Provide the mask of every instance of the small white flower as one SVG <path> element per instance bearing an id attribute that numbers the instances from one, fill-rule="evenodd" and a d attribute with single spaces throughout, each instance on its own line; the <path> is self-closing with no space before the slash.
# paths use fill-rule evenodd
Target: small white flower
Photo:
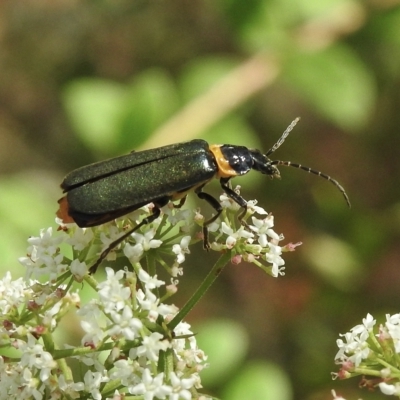
<path id="1" fill-rule="evenodd" d="M 64 256 L 59 253 L 59 245 L 68 239 L 68 235 L 64 232 L 60 232 L 57 236 L 53 237 L 53 233 L 52 228 L 40 230 L 40 237 L 32 237 L 28 239 L 29 246 L 27 250 L 28 256 L 19 258 L 19 262 L 27 269 L 26 277 L 39 276 L 48 274 L 51 281 L 57 279 L 59 275 L 67 270 L 67 265 L 62 264 Z"/>
<path id="2" fill-rule="evenodd" d="M 98 305 L 93 301 L 87 304 L 77 311 L 77 315 L 81 316 L 81 321 L 80 323 L 82 328 L 86 333 L 81 340 L 82 345 L 86 345 L 88 343 L 93 343 L 95 346 L 103 340 L 105 336 L 105 322 L 102 318 L 103 314 L 100 310 Z"/>
<path id="3" fill-rule="evenodd" d="M 123 251 L 125 256 L 129 259 L 132 264 L 139 262 L 143 255 L 144 251 L 143 246 L 139 244 L 132 245 L 128 243 L 126 243 Z"/>
<path id="4" fill-rule="evenodd" d="M 55 361 L 53 359 L 51 354 L 47 352 L 43 352 L 39 359 L 37 361 L 37 368 L 40 369 L 40 380 L 43 382 L 48 380 L 51 375 L 51 370 L 55 368 L 57 365 Z"/>
<path id="5" fill-rule="evenodd" d="M 153 248 L 157 248 L 161 246 L 162 242 L 163 241 L 159 240 L 153 239 L 156 232 L 156 230 L 154 229 L 148 229 L 144 234 L 140 234 L 136 232 L 133 232 L 131 236 L 135 241 L 136 243 L 141 245 L 143 249 L 143 251 L 147 251 Z"/>
<path id="6" fill-rule="evenodd" d="M 179 266 L 178 262 L 176 261 L 175 261 L 172 266 L 170 270 L 170 273 L 172 277 L 176 277 L 184 275 L 183 274 L 183 268 Z"/>
<path id="7" fill-rule="evenodd" d="M 42 320 L 42 324 L 47 327 L 54 329 L 57 325 L 57 318 L 53 318 L 56 317 L 60 311 L 62 304 L 61 300 L 52 307 L 49 310 L 45 311 Z"/>
<path id="8" fill-rule="evenodd" d="M 269 252 L 265 254 L 265 260 L 272 264 L 272 276 L 276 277 L 280 275 L 284 275 L 284 267 L 282 267 L 285 263 L 285 262 L 280 256 L 282 253 L 282 248 L 270 242 L 268 242 Z"/>
<path id="9" fill-rule="evenodd" d="M 224 222 L 222 222 L 221 227 L 221 231 L 227 235 L 229 235 L 228 236 L 226 240 L 226 246 L 228 249 L 232 249 L 236 244 L 237 240 L 242 239 L 240 238 L 248 239 L 253 237 L 254 235 L 250 232 L 249 232 L 242 226 L 236 231 L 235 231 Z"/>
<path id="10" fill-rule="evenodd" d="M 139 280 L 145 285 L 146 289 L 151 290 L 152 290 L 159 287 L 166 284 L 164 283 L 166 282 L 157 279 L 157 275 L 151 277 L 142 267 L 139 271 L 138 276 Z"/>
<path id="11" fill-rule="evenodd" d="M 26 288 L 26 284 L 22 277 L 16 280 L 12 280 L 12 276 L 10 272 L 11 271 L 7 271 L 4 277 L 0 281 L 0 308 L 3 315 L 6 315 L 13 307 L 17 308 L 22 304 L 26 302 L 26 292 L 31 292 L 32 290 Z"/>
<path id="12" fill-rule="evenodd" d="M 119 238 L 122 235 L 118 227 L 114 225 L 105 225 L 105 229 L 107 229 L 107 233 L 103 232 L 100 235 L 100 239 L 102 243 L 102 251 L 108 248 L 111 244 L 113 242 Z"/>
<path id="13" fill-rule="evenodd" d="M 190 251 L 188 247 L 190 243 L 191 237 L 189 236 L 185 236 L 181 239 L 180 244 L 174 244 L 172 249 L 173 253 L 177 255 L 176 260 L 177 264 L 182 264 L 185 260 L 185 254 L 190 254 Z"/>
<path id="14" fill-rule="evenodd" d="M 396 353 L 400 353 L 400 314 L 396 314 L 392 315 L 387 314 L 386 317 L 386 321 L 385 325 L 387 333 L 393 341 Z"/>
<path id="15" fill-rule="evenodd" d="M 86 274 L 88 270 L 87 264 L 85 262 L 81 262 L 77 259 L 74 259 L 71 264 L 70 267 L 71 272 L 75 277 L 75 278 L 78 282 L 82 282 L 84 277 Z"/>
<path id="16" fill-rule="evenodd" d="M 261 246 L 266 247 L 268 243 L 267 236 L 275 240 L 279 241 L 280 239 L 279 235 L 271 228 L 274 226 L 274 219 L 271 213 L 264 219 L 258 219 L 252 216 L 253 225 L 250 225 L 250 229 L 256 233 L 258 237 L 258 241 Z"/>
<path id="17" fill-rule="evenodd" d="M 181 321 L 174 330 L 174 333 L 176 337 L 183 336 L 189 336 L 194 338 L 193 333 L 190 329 L 190 324 L 186 323 L 188 322 Z M 174 348 L 177 353 L 184 351 L 186 348 L 186 340 L 184 339 L 174 339 L 172 343 L 172 347 Z"/>
<path id="18" fill-rule="evenodd" d="M 169 315 L 173 315 L 177 312 L 177 308 L 174 305 L 160 304 L 160 300 L 155 294 L 148 290 L 146 290 L 146 293 L 139 289 L 136 296 L 142 310 L 148 311 L 148 317 L 150 321 L 156 321 L 158 315 L 162 315 L 164 317 Z"/>
<path id="19" fill-rule="evenodd" d="M 187 224 L 188 226 L 192 211 L 188 209 L 184 209 L 173 207 L 169 207 L 169 205 L 168 205 L 163 208 L 163 212 L 168 216 L 168 221 L 171 225 L 175 225 L 180 222 L 184 220 L 186 226 Z"/>
<path id="20" fill-rule="evenodd" d="M 157 248 L 161 246 L 162 242 L 163 241 L 154 239 L 153 238 L 156 232 L 155 229 L 150 229 L 142 235 L 134 231 L 130 236 L 135 240 L 136 244 L 132 246 L 127 242 L 124 248 L 124 253 L 127 258 L 133 263 L 135 263 L 139 261 L 145 252 L 151 249 Z"/>
<path id="21" fill-rule="evenodd" d="M 104 359 L 101 352 L 90 352 L 92 353 L 88 353 L 73 357 L 75 358 L 81 363 L 92 368 L 90 368 L 93 372 L 93 369 L 98 372 L 104 373 L 105 371 L 104 363 Z M 88 343 L 85 345 L 90 345 L 93 343 Z"/>
<path id="22" fill-rule="evenodd" d="M 168 397 L 169 400 L 191 400 L 192 396 L 190 390 L 193 387 L 196 380 L 192 377 L 179 379 L 176 373 L 172 371 L 170 374 L 170 381 L 172 388 L 172 393 Z"/>
<path id="23" fill-rule="evenodd" d="M 129 358 L 135 359 L 139 357 L 145 357 L 149 360 L 154 362 L 158 360 L 159 351 L 162 350 L 164 351 L 172 345 L 166 340 L 162 340 L 164 336 L 157 332 L 153 332 L 148 336 L 143 337 L 142 344 L 139 346 L 131 349 L 129 353 Z"/>
<path id="24" fill-rule="evenodd" d="M 27 367 L 31 369 L 36 367 L 40 372 L 40 376 L 43 381 L 48 379 L 50 375 L 51 370 L 57 366 L 56 362 L 53 359 L 51 354 L 45 351 L 44 351 L 43 347 L 32 335 L 28 334 L 27 337 L 28 341 L 26 342 L 19 340 L 19 348 L 22 353 L 21 358 L 21 365 Z"/>
<path id="25" fill-rule="evenodd" d="M 73 236 L 66 239 L 66 243 L 70 244 L 76 251 L 81 251 L 88 246 L 88 245 L 93 239 L 94 235 L 92 229 L 88 229 L 82 228 L 77 227 L 74 232 Z"/>
<path id="26" fill-rule="evenodd" d="M 257 204 L 257 200 L 249 200 L 247 203 L 247 207 L 250 212 L 252 213 L 256 213 L 260 215 L 266 215 L 269 213 L 264 209 L 256 205 Z"/>
<path id="27" fill-rule="evenodd" d="M 84 380 L 85 390 L 90 393 L 95 400 L 101 400 L 102 398 L 100 391 L 100 387 L 102 382 L 108 382 L 108 377 L 104 376 L 99 372 L 93 372 L 89 370 L 85 373 Z"/>
<path id="28" fill-rule="evenodd" d="M 143 368 L 140 367 L 138 362 L 131 359 L 121 359 L 114 362 L 114 368 L 110 375 L 110 379 L 120 379 L 122 384 L 125 386 L 133 386 L 139 384 L 141 375 L 142 375 Z M 138 375 L 140 372 L 140 377 Z"/>
<path id="29" fill-rule="evenodd" d="M 353 328 L 351 332 L 348 332 L 339 336 L 344 337 L 345 341 L 341 339 L 337 339 L 337 345 L 339 348 L 339 350 L 335 357 L 335 359 L 341 362 L 348 361 L 352 362 L 356 367 L 359 366 L 362 361 L 367 358 L 370 353 L 370 349 L 366 341 L 368 337 L 368 333 L 363 325 L 358 325 Z M 364 330 L 360 331 L 360 326 L 364 328 Z"/>
<path id="30" fill-rule="evenodd" d="M 44 398 L 44 393 L 45 387 L 41 383 L 40 379 L 34 376 L 34 371 L 28 368 L 24 368 L 20 374 L 21 381 L 19 385 L 18 389 L 14 389 L 14 396 L 11 398 L 18 398 L 29 399 L 33 397 L 36 400 L 40 400 Z M 9 398 L 9 396 L 4 395 L 3 398 Z M 5 382 L 6 385 L 9 382 Z M 9 387 L 11 393 L 11 387 Z"/>
<path id="31" fill-rule="evenodd" d="M 397 384 L 393 385 L 383 382 L 381 382 L 380 384 L 379 382 L 379 387 L 382 393 L 388 395 L 400 396 L 400 383 L 395 383 Z"/>
<path id="32" fill-rule="evenodd" d="M 336 395 L 336 393 L 333 389 L 331 392 L 331 393 L 334 399 L 335 400 L 346 400 L 346 399 L 339 395 Z"/>
<path id="33" fill-rule="evenodd" d="M 216 232 L 220 229 L 221 223 L 220 219 L 218 217 L 218 219 L 214 221 L 210 224 L 207 227 L 208 231 L 211 232 Z"/>
<path id="34" fill-rule="evenodd" d="M 111 311 L 110 316 L 113 322 L 112 326 L 107 330 L 107 334 L 111 336 L 122 336 L 129 340 L 133 340 L 138 337 L 139 333 L 143 326 L 142 322 L 137 318 L 133 317 L 133 313 L 131 308 L 129 306 L 125 306 L 122 312 Z"/>
<path id="35" fill-rule="evenodd" d="M 172 391 L 171 387 L 163 383 L 164 373 L 161 373 L 154 377 L 153 377 L 150 372 L 147 368 L 143 371 L 141 383 L 134 386 L 129 387 L 129 393 L 136 395 L 143 395 L 143 400 L 152 400 L 156 398 L 159 399 L 165 399 Z"/>
<path id="36" fill-rule="evenodd" d="M 220 203 L 223 209 L 229 209 L 233 211 L 238 211 L 241 207 L 240 205 L 229 196 L 225 193 L 223 193 L 220 197 Z M 241 186 L 237 185 L 234 190 L 236 194 L 240 195 L 240 190 Z"/>
<path id="37" fill-rule="evenodd" d="M 45 256 L 43 255 L 48 255 L 52 256 L 58 252 L 59 245 L 68 237 L 62 234 L 61 234 L 53 238 L 52 232 L 52 228 L 50 226 L 49 228 L 40 230 L 40 237 L 32 237 L 28 239 L 28 243 L 33 247 L 35 247 L 37 251 L 36 256 L 39 258 Z"/>
<path id="38" fill-rule="evenodd" d="M 106 270 L 107 275 L 107 279 L 100 283 L 98 286 L 99 291 L 98 292 L 101 303 L 103 304 L 106 312 L 113 311 L 118 311 L 124 308 L 130 298 L 131 294 L 131 289 L 119 281 L 123 279 L 125 274 L 125 270 L 119 270 L 115 272 L 112 268 L 107 267 Z"/>
<path id="39" fill-rule="evenodd" d="M 63 393 L 64 394 L 72 399 L 79 398 L 80 396 L 79 392 L 83 390 L 84 388 L 84 384 L 85 383 L 81 382 L 66 381 L 64 374 L 61 373 L 58 378 L 58 383 L 57 381 L 58 386 Z"/>
<path id="40" fill-rule="evenodd" d="M 371 314 L 368 313 L 366 318 L 363 319 L 363 324 L 368 331 L 372 331 L 373 327 L 376 323 L 376 321 Z"/>

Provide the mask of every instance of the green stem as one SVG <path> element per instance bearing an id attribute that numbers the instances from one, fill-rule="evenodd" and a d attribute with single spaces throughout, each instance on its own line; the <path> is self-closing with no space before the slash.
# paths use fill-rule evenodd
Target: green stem
<path id="1" fill-rule="evenodd" d="M 194 294 L 182 308 L 177 315 L 172 319 L 168 325 L 169 330 L 173 330 L 178 325 L 201 299 L 222 271 L 226 264 L 228 263 L 232 256 L 232 251 L 227 251 L 226 253 L 222 254 L 210 271 L 202 283 Z"/>
<path id="2" fill-rule="evenodd" d="M 58 366 L 60 370 L 61 370 L 65 377 L 65 380 L 68 382 L 73 381 L 73 376 L 72 371 L 68 365 L 67 364 L 66 359 L 62 358 L 57 361 Z"/>
<path id="3" fill-rule="evenodd" d="M 96 279 L 91 274 L 87 274 L 84 276 L 84 280 L 95 290 L 97 289 L 98 283 Z"/>

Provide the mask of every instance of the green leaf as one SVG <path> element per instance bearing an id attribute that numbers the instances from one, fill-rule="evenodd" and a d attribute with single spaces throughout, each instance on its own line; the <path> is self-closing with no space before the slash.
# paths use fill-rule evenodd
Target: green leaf
<path id="1" fill-rule="evenodd" d="M 238 369 L 247 351 L 248 345 L 248 339 L 247 334 L 241 325 L 229 320 L 216 320 L 207 322 L 196 329 L 199 333 L 197 337 L 198 344 L 208 357 L 207 361 L 210 363 L 210 367 L 201 371 L 201 376 L 202 382 L 205 387 L 214 386 L 227 379 L 235 369 Z"/>
<path id="2" fill-rule="evenodd" d="M 27 240 L 29 236 L 39 236 L 39 229 L 54 225 L 55 213 L 57 207 L 56 198 L 50 196 L 51 191 L 57 184 L 41 170 L 36 172 L 28 172 L 2 178 L 0 181 L 1 190 L 0 203 L 0 218 L 1 222 L 0 227 L 0 266 L 5 269 L 12 271 L 14 277 L 23 273 L 24 269 L 17 261 L 18 257 L 26 256 Z"/>
<path id="3" fill-rule="evenodd" d="M 303 252 L 310 266 L 329 282 L 337 287 L 341 290 L 355 290 L 362 282 L 362 277 L 364 272 L 363 267 L 353 249 L 353 248 L 343 241 L 328 235 L 319 234 L 318 236 L 312 237 L 308 237 L 304 247 Z"/>
<path id="4" fill-rule="evenodd" d="M 373 62 L 379 70 L 380 77 L 384 76 L 386 82 L 398 79 L 400 60 L 400 53 L 398 50 L 400 46 L 400 7 L 394 7 L 386 12 L 377 14 L 369 22 L 364 33 L 363 40 L 363 45 L 368 52 L 373 58 Z"/>
<path id="5" fill-rule="evenodd" d="M 298 43 L 294 43 L 296 36 L 296 28 L 306 25 L 310 23 L 327 21 L 328 24 L 335 24 L 337 20 L 342 20 L 346 21 L 349 13 L 360 13 L 364 12 L 356 0 L 268 0 L 253 5 L 254 10 L 245 14 L 247 17 L 244 23 L 232 34 L 237 34 L 240 39 L 241 46 L 248 52 L 257 52 L 261 50 L 273 51 L 283 54 L 290 51 L 293 46 L 298 47 Z M 236 16 L 236 19 L 240 18 L 242 20 L 241 16 Z"/>
<path id="6" fill-rule="evenodd" d="M 237 400 L 279 400 L 292 400 L 292 395 L 291 384 L 285 372 L 275 364 L 260 361 L 248 364 L 226 387 L 221 397 L 222 399 Z"/>
<path id="7" fill-rule="evenodd" d="M 188 101 L 203 93 L 221 79 L 235 67 L 238 63 L 237 61 L 227 57 L 206 57 L 202 58 L 199 58 L 188 64 L 181 74 L 180 83 L 180 87 L 183 99 Z"/>
<path id="8" fill-rule="evenodd" d="M 180 102 L 175 84 L 167 73 L 159 69 L 150 69 L 135 77 L 131 85 L 127 87 L 128 96 L 123 110 L 122 117 L 118 131 L 120 132 L 117 145 L 120 150 L 129 149 L 134 149 L 144 142 L 152 133 L 155 129 L 171 116 L 179 109 Z"/>
<path id="9" fill-rule="evenodd" d="M 337 44 L 331 48 L 315 53 L 296 53 L 287 59 L 283 76 L 285 81 L 291 89 L 297 92 L 299 97 L 308 103 L 322 115 L 344 129 L 353 130 L 359 130 L 365 126 L 370 118 L 376 95 L 374 82 L 370 72 L 362 61 L 349 48 L 342 44 Z"/>
<path id="10" fill-rule="evenodd" d="M 73 81 L 64 88 L 63 99 L 65 109 L 71 121 L 73 127 L 83 142 L 92 149 L 101 153 L 110 153 L 110 149 L 115 148 L 115 143 L 119 133 L 116 128 L 121 115 L 122 108 L 126 100 L 126 91 L 124 86 L 115 82 L 98 79 L 90 79 L 86 78 Z"/>

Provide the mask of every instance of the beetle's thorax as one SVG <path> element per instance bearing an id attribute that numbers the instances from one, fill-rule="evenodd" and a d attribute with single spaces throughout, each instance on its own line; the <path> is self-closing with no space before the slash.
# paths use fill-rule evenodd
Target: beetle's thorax
<path id="1" fill-rule="evenodd" d="M 247 148 L 243 146 L 238 146 L 223 144 L 225 145 L 210 145 L 210 150 L 213 154 L 215 158 L 218 168 L 217 177 L 222 178 L 231 178 L 237 176 L 244 175 L 252 169 L 253 163 L 252 158 Z"/>

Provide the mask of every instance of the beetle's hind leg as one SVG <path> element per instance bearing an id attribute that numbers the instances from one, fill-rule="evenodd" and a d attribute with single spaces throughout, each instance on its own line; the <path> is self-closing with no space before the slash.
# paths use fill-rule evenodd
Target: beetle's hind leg
<path id="1" fill-rule="evenodd" d="M 90 274 L 94 274 L 101 263 L 113 249 L 121 243 L 127 238 L 134 232 L 139 229 L 143 226 L 148 224 L 152 222 L 159 217 L 160 213 L 160 208 L 165 204 L 155 204 L 152 214 L 145 218 L 137 225 L 133 228 L 124 233 L 118 238 L 111 243 L 100 255 L 94 264 L 90 267 L 89 272 Z"/>
<path id="2" fill-rule="evenodd" d="M 185 203 L 187 198 L 187 195 L 185 195 L 185 196 L 181 198 L 177 204 L 173 203 L 172 203 L 174 208 L 180 209 Z"/>
<path id="3" fill-rule="evenodd" d="M 203 223 L 203 245 L 204 249 L 209 250 L 210 246 L 208 238 L 208 226 L 216 220 L 220 215 L 223 209 L 219 201 L 209 194 L 201 191 L 204 186 L 203 184 L 202 186 L 196 189 L 195 192 L 199 198 L 206 201 L 215 209 L 216 213 L 216 214 L 207 220 Z"/>

